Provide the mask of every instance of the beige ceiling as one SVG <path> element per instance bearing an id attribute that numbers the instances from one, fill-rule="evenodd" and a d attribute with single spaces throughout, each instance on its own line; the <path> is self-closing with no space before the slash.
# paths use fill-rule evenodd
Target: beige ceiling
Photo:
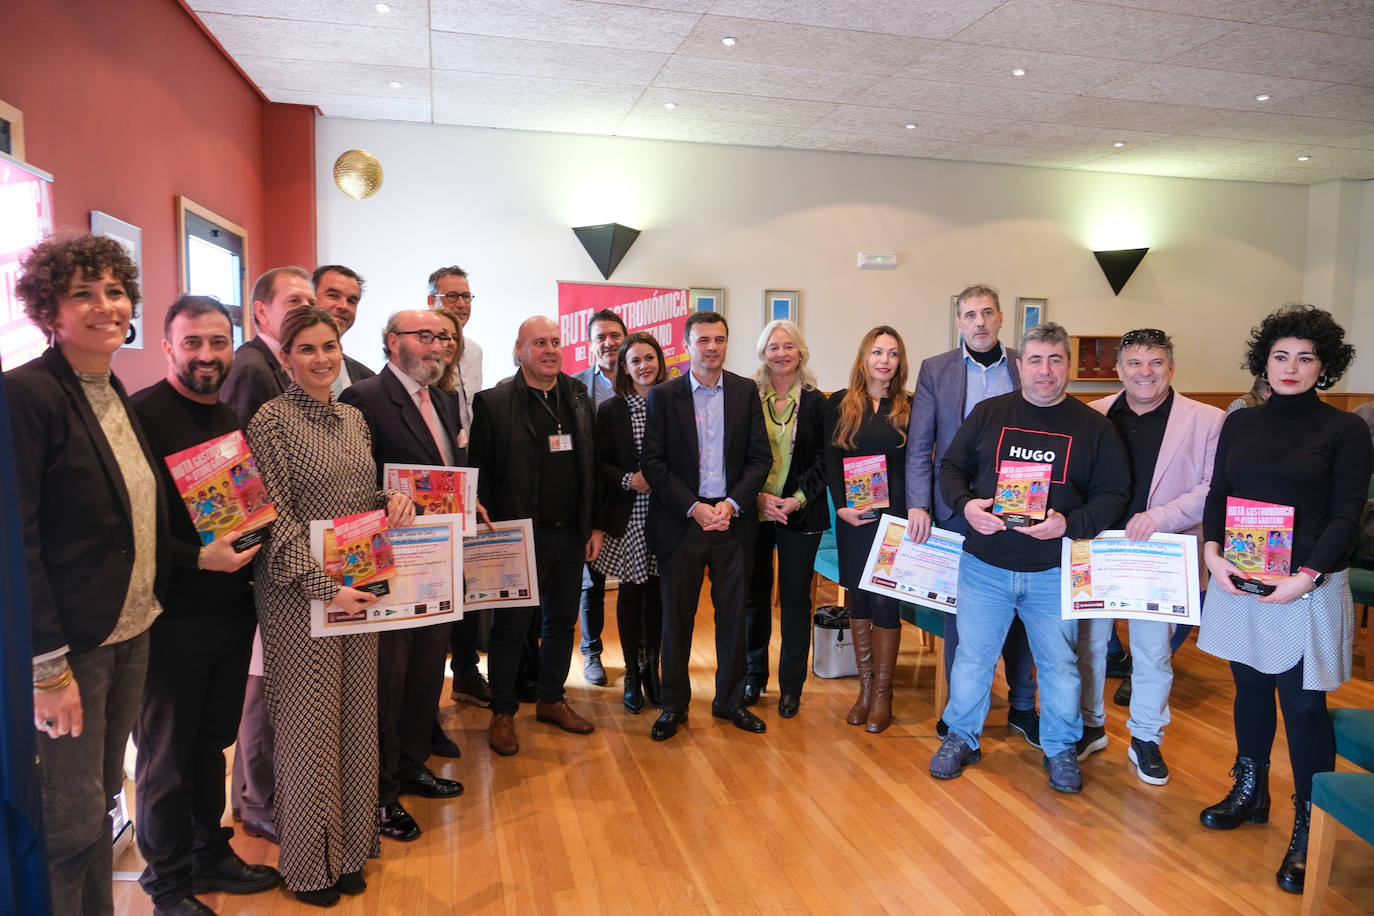
<path id="1" fill-rule="evenodd" d="M 314 105 L 330 116 L 1002 163 L 1125 173 L 1309 184 L 1340 178 L 1374 179 L 1374 0 L 639 0 L 389 0 L 384 14 L 372 0 L 187 0 L 205 26 L 271 101 Z"/>

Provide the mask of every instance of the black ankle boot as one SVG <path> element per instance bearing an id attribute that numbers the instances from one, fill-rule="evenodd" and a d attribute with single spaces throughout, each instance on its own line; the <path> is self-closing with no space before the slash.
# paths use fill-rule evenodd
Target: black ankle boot
<path id="1" fill-rule="evenodd" d="M 1237 757 L 1230 774 L 1235 780 L 1233 787 L 1221 802 L 1205 809 L 1200 814 L 1200 821 L 1204 826 L 1214 829 L 1233 829 L 1246 821 L 1253 823 L 1267 823 L 1270 805 L 1268 786 L 1268 762 L 1261 763 L 1248 757 Z"/>
<path id="2" fill-rule="evenodd" d="M 1310 822 L 1310 801 L 1300 800 L 1296 794 L 1292 798 L 1295 808 L 1295 821 L 1289 846 L 1276 876 L 1278 886 L 1285 891 L 1296 894 L 1303 894 Z"/>
<path id="3" fill-rule="evenodd" d="M 649 703 L 661 708 L 663 703 L 661 692 L 661 684 L 659 668 L 660 662 L 660 652 L 656 649 L 650 649 L 644 655 L 640 670 L 642 686 Z"/>
<path id="4" fill-rule="evenodd" d="M 642 652 L 631 652 L 626 654 L 625 663 L 624 691 L 623 704 L 628 711 L 635 714 L 641 713 L 645 705 L 641 679 Z"/>

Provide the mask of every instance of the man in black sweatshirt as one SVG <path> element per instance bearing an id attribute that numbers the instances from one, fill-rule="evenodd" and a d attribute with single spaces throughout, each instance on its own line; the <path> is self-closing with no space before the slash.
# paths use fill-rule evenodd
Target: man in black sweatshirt
<path id="1" fill-rule="evenodd" d="M 172 567 L 163 615 L 151 626 L 149 664 L 142 707 L 135 724 L 138 845 L 148 864 L 139 880 L 159 913 L 191 914 L 211 912 L 192 895 L 207 892 L 252 893 L 274 888 L 280 880 L 274 868 L 243 863 L 228 844 L 234 830 L 219 824 L 225 806 L 224 749 L 234 742 L 238 729 L 256 620 L 248 565 L 260 548 L 236 553 L 226 537 L 202 544 L 165 459 L 155 468 L 171 511 Z M 224 306 L 214 298 L 186 295 L 169 306 L 164 329 L 168 376 L 131 399 L 152 450 L 160 459 L 242 429 L 238 417 L 218 396 L 233 358 L 230 316 Z"/>
<path id="2" fill-rule="evenodd" d="M 946 451 L 939 473 L 939 486 L 947 504 L 967 522 L 958 586 L 959 643 L 951 672 L 949 702 L 942 716 L 950 731 L 929 766 L 933 777 L 951 780 L 981 757 L 979 738 L 988 712 L 994 667 L 1014 615 L 1024 622 L 1039 677 L 1041 704 L 1041 743 L 1052 789 L 1078 793 L 1082 784 L 1075 747 L 1081 735 L 1080 684 L 1075 652 L 1077 623 L 1062 620 L 1060 589 L 1061 538 L 1093 538 L 1119 517 L 1129 499 L 1130 473 L 1125 450 L 1111 422 L 1066 393 L 1070 364 L 1067 332 L 1052 322 L 1026 331 L 1018 358 L 1022 390 L 986 400 L 975 406 Z M 1029 505 L 1013 511 L 1028 518 L 1014 518 L 999 504 L 1015 487 Z M 1023 497 L 1027 488 L 1044 490 L 1044 503 Z"/>

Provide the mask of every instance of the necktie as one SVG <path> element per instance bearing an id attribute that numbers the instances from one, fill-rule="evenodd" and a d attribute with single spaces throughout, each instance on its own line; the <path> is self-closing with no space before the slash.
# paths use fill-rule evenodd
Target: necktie
<path id="1" fill-rule="evenodd" d="M 421 387 L 419 391 L 420 405 L 420 413 L 426 424 L 445 464 L 452 464 L 451 451 L 445 448 L 445 437 L 430 395 L 429 387 Z"/>

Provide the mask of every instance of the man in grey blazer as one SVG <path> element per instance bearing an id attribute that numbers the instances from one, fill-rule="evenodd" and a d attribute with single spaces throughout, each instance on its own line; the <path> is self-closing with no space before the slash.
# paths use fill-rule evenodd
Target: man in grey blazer
<path id="1" fill-rule="evenodd" d="M 614 311 L 603 309 L 592 315 L 587 326 L 590 359 L 588 368 L 574 374 L 573 378 L 584 385 L 593 400 L 593 412 L 615 395 L 613 384 L 618 351 L 627 333 L 625 323 Z M 605 687 L 609 680 L 600 659 L 603 646 L 601 636 L 604 625 L 605 575 L 588 565 L 584 571 L 579 618 L 581 632 L 580 651 L 584 658 L 584 676 L 587 683 Z"/>
<path id="2" fill-rule="evenodd" d="M 984 399 L 1020 389 L 1016 350 L 1002 347 L 997 336 L 1004 322 L 997 291 L 983 284 L 973 284 L 956 296 L 956 320 L 962 343 L 954 349 L 921 362 L 912 407 L 908 437 L 906 477 L 910 539 L 921 544 L 928 538 L 932 525 L 960 533 L 965 531 L 966 520 L 947 505 L 938 488 L 933 485 L 935 474 L 954 435 L 973 407 Z M 1017 617 L 1010 628 L 1003 652 L 1010 703 L 1008 725 L 1022 734 L 1033 747 L 1040 747 L 1034 666 L 1023 624 Z M 947 678 L 958 646 L 957 614 L 946 614 L 944 664 Z M 942 738 L 945 733 L 943 719 L 936 727 Z"/>

